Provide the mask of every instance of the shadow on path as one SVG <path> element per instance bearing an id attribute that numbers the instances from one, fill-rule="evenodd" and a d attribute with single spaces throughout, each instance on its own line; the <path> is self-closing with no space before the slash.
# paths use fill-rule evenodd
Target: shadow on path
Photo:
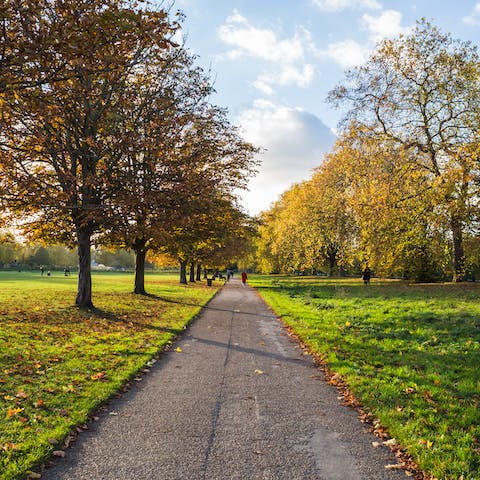
<path id="1" fill-rule="evenodd" d="M 271 359 L 287 363 L 292 363 L 298 365 L 302 365 L 310 367 L 314 367 L 313 363 L 302 358 L 295 358 L 273 353 L 251 348 L 244 347 L 234 344 L 229 344 L 222 342 L 192 336 L 191 339 L 207 345 L 213 346 L 221 348 L 235 350 L 239 352 L 262 356 Z"/>

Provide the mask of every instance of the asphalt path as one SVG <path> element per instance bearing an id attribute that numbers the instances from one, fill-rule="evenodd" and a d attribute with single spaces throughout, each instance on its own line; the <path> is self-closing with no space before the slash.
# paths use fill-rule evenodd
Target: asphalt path
<path id="1" fill-rule="evenodd" d="M 384 468 L 398 462 L 386 446 L 374 448 L 372 442 L 379 441 L 366 428 L 354 410 L 341 404 L 337 390 L 324 381 L 322 373 L 316 368 L 311 357 L 302 351 L 289 336 L 286 330 L 252 288 L 242 286 L 237 278 L 227 283 L 174 345 L 128 392 L 111 402 L 96 422 L 90 422 L 88 431 L 82 432 L 72 447 L 41 475 L 44 480 L 229 480 L 233 479 L 252 480 L 394 480 L 407 478 L 402 471 Z"/>

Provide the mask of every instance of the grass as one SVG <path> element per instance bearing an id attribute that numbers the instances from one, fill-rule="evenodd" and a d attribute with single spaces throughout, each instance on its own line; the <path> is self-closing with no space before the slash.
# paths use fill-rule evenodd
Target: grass
<path id="1" fill-rule="evenodd" d="M 480 473 L 480 284 L 408 284 L 403 282 L 374 280 L 368 287 L 353 279 L 331 279 L 307 277 L 255 276 L 249 280 L 282 319 L 299 335 L 312 351 L 322 356 L 331 370 L 341 375 L 364 408 L 375 416 L 416 461 L 421 469 L 439 480 L 479 480 Z"/>
<path id="2" fill-rule="evenodd" d="M 51 277 L 40 277 L 40 273 L 16 272 L 0 272 L 0 480 L 22 479 L 33 468 L 44 460 L 55 450 L 61 449 L 62 441 L 75 425 L 84 423 L 91 412 L 137 373 L 142 368 L 183 329 L 218 289 L 201 284 L 179 285 L 177 276 L 155 274 L 147 275 L 146 282 L 150 296 L 142 297 L 129 293 L 133 288 L 133 275 L 124 273 L 98 273 L 93 276 L 94 301 L 97 311 L 90 313 L 80 311 L 73 306 L 77 279 L 54 272 Z"/>

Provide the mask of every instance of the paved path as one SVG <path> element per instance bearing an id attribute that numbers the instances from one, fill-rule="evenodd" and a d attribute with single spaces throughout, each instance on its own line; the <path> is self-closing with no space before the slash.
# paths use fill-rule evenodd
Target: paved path
<path id="1" fill-rule="evenodd" d="M 249 286 L 243 288 L 236 278 L 224 287 L 174 347 L 180 347 L 181 353 L 173 349 L 162 357 L 145 377 L 120 399 L 112 401 L 107 412 L 86 432 L 81 434 L 74 446 L 66 451 L 66 456 L 42 475 L 42 479 L 101 480 L 264 480 L 394 480 L 406 478 L 403 472 L 384 469 L 387 464 L 397 463 L 387 447 L 373 448 L 371 443 L 377 439 L 367 432 L 354 411 L 340 404 L 336 389 L 325 383 L 312 361 L 293 343 L 278 320 L 274 318 L 266 305 Z"/>

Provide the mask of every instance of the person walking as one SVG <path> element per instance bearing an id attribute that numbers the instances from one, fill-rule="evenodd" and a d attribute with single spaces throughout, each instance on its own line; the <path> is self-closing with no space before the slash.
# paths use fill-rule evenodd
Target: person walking
<path id="1" fill-rule="evenodd" d="M 246 284 L 247 279 L 248 277 L 246 272 L 244 270 L 241 275 L 241 277 L 242 285 L 245 286 Z"/>
<path id="2" fill-rule="evenodd" d="M 371 274 L 372 274 L 370 269 L 367 265 L 362 273 L 362 278 L 364 282 L 365 285 L 368 285 L 370 282 Z"/>

